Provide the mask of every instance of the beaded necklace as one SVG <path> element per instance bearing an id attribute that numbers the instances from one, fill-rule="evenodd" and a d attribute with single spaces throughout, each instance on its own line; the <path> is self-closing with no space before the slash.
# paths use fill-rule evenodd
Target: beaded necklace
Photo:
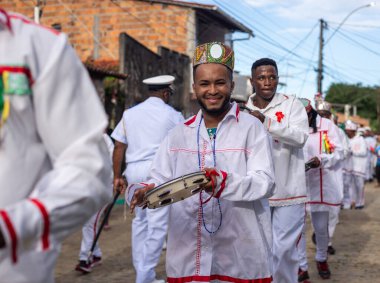
<path id="1" fill-rule="evenodd" d="M 209 201 L 209 198 L 206 202 L 202 202 L 202 190 L 200 193 L 200 200 L 201 210 L 202 222 L 205 229 L 209 234 L 214 234 L 220 229 L 222 222 L 222 213 L 221 208 L 220 201 L 218 198 L 217 200 L 220 217 L 220 221 L 218 227 L 213 231 L 207 228 L 204 218 L 204 216 L 203 205 Z M 197 131 L 197 142 L 198 162 L 199 170 L 203 170 L 203 167 L 201 163 L 200 144 L 200 128 L 203 118 L 203 116 L 202 116 L 199 123 Z M 213 162 L 214 168 L 216 167 L 216 153 L 215 149 L 216 139 L 216 134 L 215 132 L 212 141 Z"/>

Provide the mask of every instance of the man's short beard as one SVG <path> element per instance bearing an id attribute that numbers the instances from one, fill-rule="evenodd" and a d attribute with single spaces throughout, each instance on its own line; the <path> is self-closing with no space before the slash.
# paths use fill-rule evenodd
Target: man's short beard
<path id="1" fill-rule="evenodd" d="M 197 100 L 199 104 L 203 110 L 204 111 L 208 114 L 213 116 L 217 116 L 229 110 L 230 106 L 230 98 L 231 96 L 227 97 L 226 98 L 223 102 L 222 106 L 218 109 L 215 109 L 209 110 L 206 106 L 202 101 L 201 99 L 197 99 Z"/>

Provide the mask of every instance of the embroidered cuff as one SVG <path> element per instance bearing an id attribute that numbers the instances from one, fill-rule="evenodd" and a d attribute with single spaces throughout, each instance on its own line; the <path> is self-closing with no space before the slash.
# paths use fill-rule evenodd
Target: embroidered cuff
<path id="1" fill-rule="evenodd" d="M 217 184 L 221 184 L 217 186 L 214 196 L 216 198 L 220 198 L 220 197 L 226 186 L 227 178 L 228 175 L 227 172 L 221 170 L 220 169 L 219 174 L 217 177 Z"/>

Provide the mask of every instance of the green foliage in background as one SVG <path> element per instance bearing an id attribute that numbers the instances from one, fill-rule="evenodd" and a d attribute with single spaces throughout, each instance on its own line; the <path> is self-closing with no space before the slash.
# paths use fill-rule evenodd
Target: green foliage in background
<path id="1" fill-rule="evenodd" d="M 380 95 L 378 90 L 379 86 L 364 86 L 360 84 L 354 84 L 332 83 L 329 88 L 326 95 L 325 100 L 332 103 L 348 104 L 357 105 L 357 114 L 364 118 L 370 119 L 371 127 L 377 129 L 377 109 L 376 111 L 377 96 Z M 339 112 L 344 113 L 344 109 L 337 109 Z"/>

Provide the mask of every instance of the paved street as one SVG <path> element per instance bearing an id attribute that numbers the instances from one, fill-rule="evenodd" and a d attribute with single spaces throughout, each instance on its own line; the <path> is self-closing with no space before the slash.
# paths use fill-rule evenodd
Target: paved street
<path id="1" fill-rule="evenodd" d="M 373 183 L 366 186 L 366 206 L 364 210 L 342 210 L 340 221 L 337 227 L 333 244 L 337 251 L 336 255 L 330 256 L 329 260 L 332 276 L 329 281 L 319 279 L 313 258 L 314 254 L 314 247 L 310 240 L 310 220 L 307 221 L 308 227 L 308 253 L 310 268 L 309 272 L 313 283 L 325 282 L 338 283 L 380 282 L 380 188 L 375 188 Z M 114 209 L 110 223 L 112 228 L 102 233 L 100 244 L 103 251 L 103 264 L 95 269 L 89 275 L 81 275 L 73 269 L 77 262 L 81 233 L 77 232 L 65 241 L 62 248 L 62 253 L 58 261 L 56 272 L 56 279 L 57 283 L 105 282 L 110 283 L 122 282 L 127 283 L 133 283 L 135 278 L 131 260 L 130 227 L 132 217 L 128 213 L 126 221 L 124 221 L 122 205 L 118 205 Z M 165 278 L 164 257 L 164 252 L 157 270 L 159 278 Z"/>

